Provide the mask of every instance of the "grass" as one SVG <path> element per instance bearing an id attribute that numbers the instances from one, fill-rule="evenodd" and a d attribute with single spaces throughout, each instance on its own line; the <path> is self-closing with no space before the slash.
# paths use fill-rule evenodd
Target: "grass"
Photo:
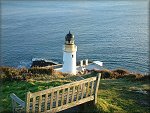
<path id="1" fill-rule="evenodd" d="M 136 82 L 128 81 L 125 79 L 117 79 L 113 80 L 108 80 L 102 81 L 101 85 L 101 89 L 99 95 L 102 99 L 105 99 L 108 103 L 116 106 L 122 110 L 128 112 L 146 112 L 148 113 L 150 109 L 149 108 L 149 104 L 148 99 L 149 101 L 149 95 L 145 95 L 140 93 L 138 93 L 133 90 L 131 90 L 131 86 L 132 87 L 140 88 L 142 90 L 149 89 L 149 85 L 146 83 L 140 82 Z M 146 103 L 145 104 L 144 106 L 142 102 Z"/>
<path id="2" fill-rule="evenodd" d="M 147 82 L 135 81 L 137 82 L 130 81 L 126 79 L 122 78 L 124 79 L 102 79 L 100 85 L 98 93 L 98 101 L 96 105 L 97 106 L 93 106 L 89 105 L 87 108 L 85 112 L 89 112 L 106 113 L 149 113 L 150 109 L 149 96 L 149 94 L 144 94 L 136 92 L 138 90 L 150 90 L 149 83 Z M 92 111 L 93 110 L 95 111 Z"/>

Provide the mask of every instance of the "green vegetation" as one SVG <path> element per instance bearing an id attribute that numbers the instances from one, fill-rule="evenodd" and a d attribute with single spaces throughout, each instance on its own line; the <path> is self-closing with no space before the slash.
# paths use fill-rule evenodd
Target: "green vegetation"
<path id="1" fill-rule="evenodd" d="M 88 106 L 86 110 L 86 112 L 92 112 L 92 110 L 99 113 L 114 113 L 112 112 L 119 113 L 149 113 L 150 109 L 149 102 L 149 92 L 150 90 L 149 83 L 144 81 L 138 81 L 134 82 L 126 79 L 102 79 L 100 83 L 100 85 L 98 95 L 98 104 L 97 102 L 96 106 L 86 105 Z M 148 91 L 146 93 L 146 95 L 144 91 Z"/>
<path id="2" fill-rule="evenodd" d="M 149 95 L 150 92 L 149 81 L 150 76 L 144 76 L 140 74 L 132 74 L 129 72 L 125 70 L 118 69 L 116 70 L 111 70 L 113 71 L 108 70 L 94 71 L 90 74 L 81 76 L 87 78 L 92 76 L 96 76 L 97 72 L 101 72 L 102 74 L 98 94 L 98 101 L 96 105 L 94 105 L 90 102 L 83 106 L 86 108 L 84 112 L 108 113 L 114 113 L 112 112 L 121 113 L 131 113 L 135 112 L 142 113 L 149 113 L 150 110 Z M 0 88 L 1 92 L 0 101 L 0 112 L 8 113 L 11 112 L 11 100 L 9 94 L 14 93 L 23 100 L 25 100 L 25 94 L 29 91 L 34 92 L 57 86 L 68 83 L 74 81 L 75 81 L 78 76 L 69 76 L 65 74 L 59 73 L 49 69 L 45 70 L 46 69 L 37 69 L 37 71 L 34 67 L 34 72 L 30 71 L 33 69 L 27 70 L 29 69 L 18 69 L 6 67 L 1 67 L 0 70 L 0 79 L 1 83 Z M 82 109 L 81 110 L 83 113 Z"/>
<path id="3" fill-rule="evenodd" d="M 11 102 L 10 95 L 11 93 L 15 93 L 18 97 L 25 101 L 25 96 L 28 91 L 33 92 L 34 92 L 46 89 L 57 86 L 67 83 L 69 82 L 65 81 L 51 81 L 47 82 L 37 81 L 27 81 L 29 82 L 25 81 L 6 81 L 5 83 L 4 81 L 2 85 L 1 83 L 0 90 L 1 88 L 1 93 L 2 93 L 0 97 L 0 112 L 8 112 L 10 113 L 11 111 Z"/>

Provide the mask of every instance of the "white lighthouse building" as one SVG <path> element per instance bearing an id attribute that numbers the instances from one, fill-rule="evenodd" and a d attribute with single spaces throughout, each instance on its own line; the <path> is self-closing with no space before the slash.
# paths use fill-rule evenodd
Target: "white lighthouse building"
<path id="1" fill-rule="evenodd" d="M 71 74 L 76 75 L 76 55 L 77 47 L 74 42 L 74 35 L 70 33 L 70 30 L 69 33 L 66 35 L 65 40 L 65 44 L 63 48 L 63 66 L 62 71 L 63 73 L 67 73 Z"/>

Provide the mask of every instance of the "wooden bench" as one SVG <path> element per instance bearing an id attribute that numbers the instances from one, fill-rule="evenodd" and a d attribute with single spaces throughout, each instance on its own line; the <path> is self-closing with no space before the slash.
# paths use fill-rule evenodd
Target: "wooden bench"
<path id="1" fill-rule="evenodd" d="M 13 93 L 10 96 L 12 100 L 13 113 L 14 112 L 27 112 L 25 113 L 38 112 L 43 113 L 47 112 L 52 113 L 57 112 L 73 107 L 89 101 L 94 101 L 92 102 L 97 103 L 97 94 L 99 86 L 100 78 L 101 74 L 100 73 L 96 76 L 98 77 L 92 77 L 82 80 L 70 83 L 56 87 L 36 92 L 35 93 L 27 92 L 26 97 L 26 101 L 24 102 Z"/>

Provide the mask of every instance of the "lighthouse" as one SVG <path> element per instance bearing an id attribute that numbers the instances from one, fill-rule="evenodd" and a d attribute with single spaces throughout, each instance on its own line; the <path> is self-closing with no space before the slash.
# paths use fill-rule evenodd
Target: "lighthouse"
<path id="1" fill-rule="evenodd" d="M 71 74 L 76 75 L 76 55 L 77 47 L 74 42 L 74 35 L 70 33 L 70 30 L 69 32 L 65 37 L 65 43 L 63 49 L 63 66 L 62 71 L 63 73 L 67 73 Z"/>

